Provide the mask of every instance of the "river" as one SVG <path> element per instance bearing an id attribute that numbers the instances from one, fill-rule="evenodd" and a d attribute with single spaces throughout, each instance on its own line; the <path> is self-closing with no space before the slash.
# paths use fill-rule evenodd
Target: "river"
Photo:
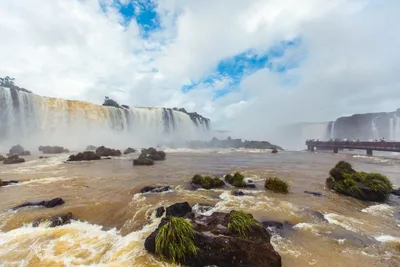
<path id="1" fill-rule="evenodd" d="M 260 221 L 266 220 L 287 221 L 295 226 L 286 228 L 283 232 L 273 234 L 272 244 L 282 257 L 283 267 L 321 266 L 325 267 L 380 266 L 400 266 L 400 252 L 396 250 L 396 244 L 400 244 L 400 199 L 392 195 L 386 204 L 368 203 L 336 194 L 325 189 L 325 180 L 331 167 L 340 160 L 347 160 L 358 170 L 383 173 L 389 177 L 394 184 L 400 185 L 400 157 L 395 155 L 367 157 L 355 154 L 346 154 L 295 152 L 284 151 L 273 155 L 269 151 L 249 150 L 167 150 L 167 159 L 152 166 L 133 166 L 132 161 L 137 155 L 129 155 L 100 161 L 64 163 L 70 154 L 53 155 L 39 160 L 39 154 L 26 157 L 27 162 L 17 165 L 0 165 L 0 180 L 19 180 L 23 183 L 0 188 L 0 266 L 170 266 L 144 251 L 144 240 L 157 226 L 160 220 L 155 218 L 154 212 L 157 207 L 185 201 L 192 205 L 203 203 L 214 205 L 213 211 L 226 211 L 237 209 L 252 213 Z M 256 183 L 258 189 L 244 190 L 247 196 L 234 196 L 229 192 L 234 189 L 227 186 L 222 189 L 192 191 L 189 182 L 195 173 L 219 175 L 239 170 Z M 33 229 L 30 223 L 36 218 L 58 214 L 71 211 L 76 219 L 70 224 L 54 228 L 47 228 L 45 224 Z M 34 207 L 26 208 L 16 211 L 9 211 L 10 207 L 29 201 L 49 199 L 62 196 L 66 203 L 61 206 L 49 209 Z M 291 194 L 283 195 L 265 191 L 263 185 L 265 177 L 277 176 L 289 182 Z M 139 194 L 139 190 L 146 185 L 170 185 L 174 190 L 156 194 Z M 305 190 L 320 192 L 324 197 L 317 197 L 304 193 Z M 322 213 L 322 218 L 315 211 Z"/>

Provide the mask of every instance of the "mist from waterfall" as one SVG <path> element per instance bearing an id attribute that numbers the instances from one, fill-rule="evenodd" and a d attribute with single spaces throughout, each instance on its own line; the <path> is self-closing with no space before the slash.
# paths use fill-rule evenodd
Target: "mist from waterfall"
<path id="1" fill-rule="evenodd" d="M 0 87 L 0 148 L 4 150 L 15 144 L 20 144 L 29 149 L 36 150 L 38 145 L 61 145 L 71 149 L 81 149 L 90 144 L 95 145 L 106 145 L 121 148 L 131 146 L 137 146 L 141 147 L 160 144 L 166 142 L 182 142 L 194 139 L 208 139 L 209 127 L 208 122 L 195 118 L 191 118 L 188 114 L 170 109 L 158 108 L 134 108 L 126 109 L 102 106 L 80 101 L 74 101 L 43 97 L 33 94 Z"/>
<path id="2" fill-rule="evenodd" d="M 390 119 L 390 130 L 389 128 L 390 135 L 390 139 L 394 141 L 400 141 L 400 117 L 398 117 L 395 113 L 393 117 L 393 118 Z"/>
<path id="3" fill-rule="evenodd" d="M 331 124 L 330 135 L 330 139 L 334 139 L 335 137 L 335 122 L 334 120 Z"/>
<path id="4" fill-rule="evenodd" d="M 372 118 L 371 124 L 373 136 L 373 139 L 380 139 L 379 131 L 378 131 L 375 121 L 378 117 L 379 119 L 379 115 L 377 118 L 376 116 L 373 120 Z"/>

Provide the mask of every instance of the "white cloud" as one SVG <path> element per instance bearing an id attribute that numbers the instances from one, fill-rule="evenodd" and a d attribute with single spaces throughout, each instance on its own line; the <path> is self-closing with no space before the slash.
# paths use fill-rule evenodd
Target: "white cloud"
<path id="1" fill-rule="evenodd" d="M 330 120 L 343 114 L 394 109 L 400 99 L 400 51 L 400 31 L 398 27 L 400 2 L 393 0 L 382 1 L 364 0 L 246 0 L 197 1 L 155 0 L 160 17 L 161 29 L 153 33 L 146 39 L 142 39 L 139 26 L 133 19 L 126 28 L 120 24 L 124 20 L 110 0 L 100 0 L 106 8 L 105 14 L 97 0 L 34 0 L 0 0 L 0 59 L 0 76 L 10 75 L 17 78 L 17 83 L 42 95 L 79 99 L 100 103 L 105 95 L 114 97 L 122 103 L 138 106 L 182 106 L 211 118 L 218 129 L 228 129 L 243 137 L 268 138 L 267 134 L 275 125 L 288 122 Z M 301 60 L 299 67 L 282 74 L 263 69 L 243 79 L 237 91 L 214 100 L 214 92 L 231 81 L 229 77 L 220 77 L 213 87 L 200 85 L 185 95 L 181 90 L 183 85 L 215 72 L 216 64 L 221 60 L 250 49 L 263 53 L 279 41 L 295 38 L 300 38 L 300 46 L 292 49 L 281 58 L 273 58 L 275 64 L 291 65 Z M 119 1 L 126 6 L 129 0 Z"/>

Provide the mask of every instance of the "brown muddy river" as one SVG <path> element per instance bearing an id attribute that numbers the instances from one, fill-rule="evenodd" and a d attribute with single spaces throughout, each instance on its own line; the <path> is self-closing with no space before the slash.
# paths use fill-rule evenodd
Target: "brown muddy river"
<path id="1" fill-rule="evenodd" d="M 157 207 L 185 201 L 192 205 L 202 202 L 216 207 L 209 212 L 237 209 L 252 213 L 258 220 L 288 221 L 295 226 L 286 228 L 283 232 L 274 234 L 272 238 L 272 244 L 282 257 L 284 267 L 322 266 L 326 267 L 379 266 L 400 266 L 400 252 L 396 250 L 396 244 L 400 244 L 400 199 L 392 196 L 387 204 L 366 203 L 327 191 L 324 185 L 329 169 L 338 161 L 344 159 L 352 163 L 356 170 L 380 172 L 388 176 L 394 184 L 400 185 L 400 156 L 387 154 L 383 157 L 366 157 L 353 154 L 343 154 L 295 152 L 283 152 L 276 155 L 263 151 L 245 151 L 215 150 L 203 151 L 167 150 L 167 160 L 150 167 L 132 167 L 132 160 L 138 154 L 93 162 L 64 163 L 68 156 L 64 154 L 38 160 L 38 154 L 26 158 L 28 162 L 18 165 L 0 165 L 0 180 L 22 180 L 20 184 L 0 188 L 0 266 L 169 266 L 146 252 L 144 248 L 144 240 L 157 226 L 160 220 L 155 218 L 154 212 Z M 257 189 L 244 190 L 249 196 L 232 196 L 230 187 L 216 190 L 192 190 L 189 184 L 190 178 L 197 173 L 219 175 L 240 170 L 257 184 Z M 30 224 L 35 218 L 62 213 L 71 211 L 76 219 L 71 224 L 49 229 L 44 225 L 34 229 Z M 264 178 L 277 175 L 291 184 L 290 195 L 281 195 L 265 191 L 263 187 Z M 34 207 L 13 211 L 7 209 L 24 202 L 50 199 L 61 196 L 66 203 L 61 206 L 49 209 Z M 146 185 L 171 185 L 172 191 L 156 194 L 144 194 L 136 193 Z M 325 197 L 316 197 L 304 193 L 305 190 L 321 192 Z M 322 213 L 324 217 L 318 216 L 315 211 Z"/>

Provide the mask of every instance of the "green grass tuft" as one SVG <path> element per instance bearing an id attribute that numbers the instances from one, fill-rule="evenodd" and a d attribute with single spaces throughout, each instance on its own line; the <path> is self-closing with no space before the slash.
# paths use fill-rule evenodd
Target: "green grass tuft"
<path id="1" fill-rule="evenodd" d="M 245 213 L 241 211 L 232 211 L 229 216 L 229 218 L 228 229 L 243 237 L 246 237 L 249 231 L 254 227 L 261 227 L 261 224 L 257 221 L 255 220 L 251 214 Z"/>
<path id="2" fill-rule="evenodd" d="M 267 178 L 265 182 L 265 188 L 268 190 L 270 190 L 276 193 L 281 193 L 285 194 L 289 193 L 289 187 L 288 183 L 276 177 L 272 177 L 274 178 Z"/>
<path id="3" fill-rule="evenodd" d="M 202 188 L 209 189 L 219 187 L 220 187 L 226 184 L 220 179 L 221 178 L 215 177 L 214 178 L 207 176 L 202 176 L 198 174 L 195 174 L 192 179 L 192 183 L 201 186 Z"/>
<path id="4" fill-rule="evenodd" d="M 159 230 L 156 237 L 156 253 L 161 256 L 171 260 L 176 263 L 180 262 L 184 259 L 186 255 L 197 255 L 198 249 L 194 242 L 195 237 L 192 223 L 187 220 L 183 218 L 177 217 L 170 217 L 170 221 L 163 225 Z"/>
<path id="5" fill-rule="evenodd" d="M 236 187 L 238 187 L 243 188 L 248 186 L 244 180 L 245 177 L 241 174 L 242 173 L 237 172 L 232 176 L 231 174 L 227 174 L 225 177 L 225 180 L 230 184 Z"/>

